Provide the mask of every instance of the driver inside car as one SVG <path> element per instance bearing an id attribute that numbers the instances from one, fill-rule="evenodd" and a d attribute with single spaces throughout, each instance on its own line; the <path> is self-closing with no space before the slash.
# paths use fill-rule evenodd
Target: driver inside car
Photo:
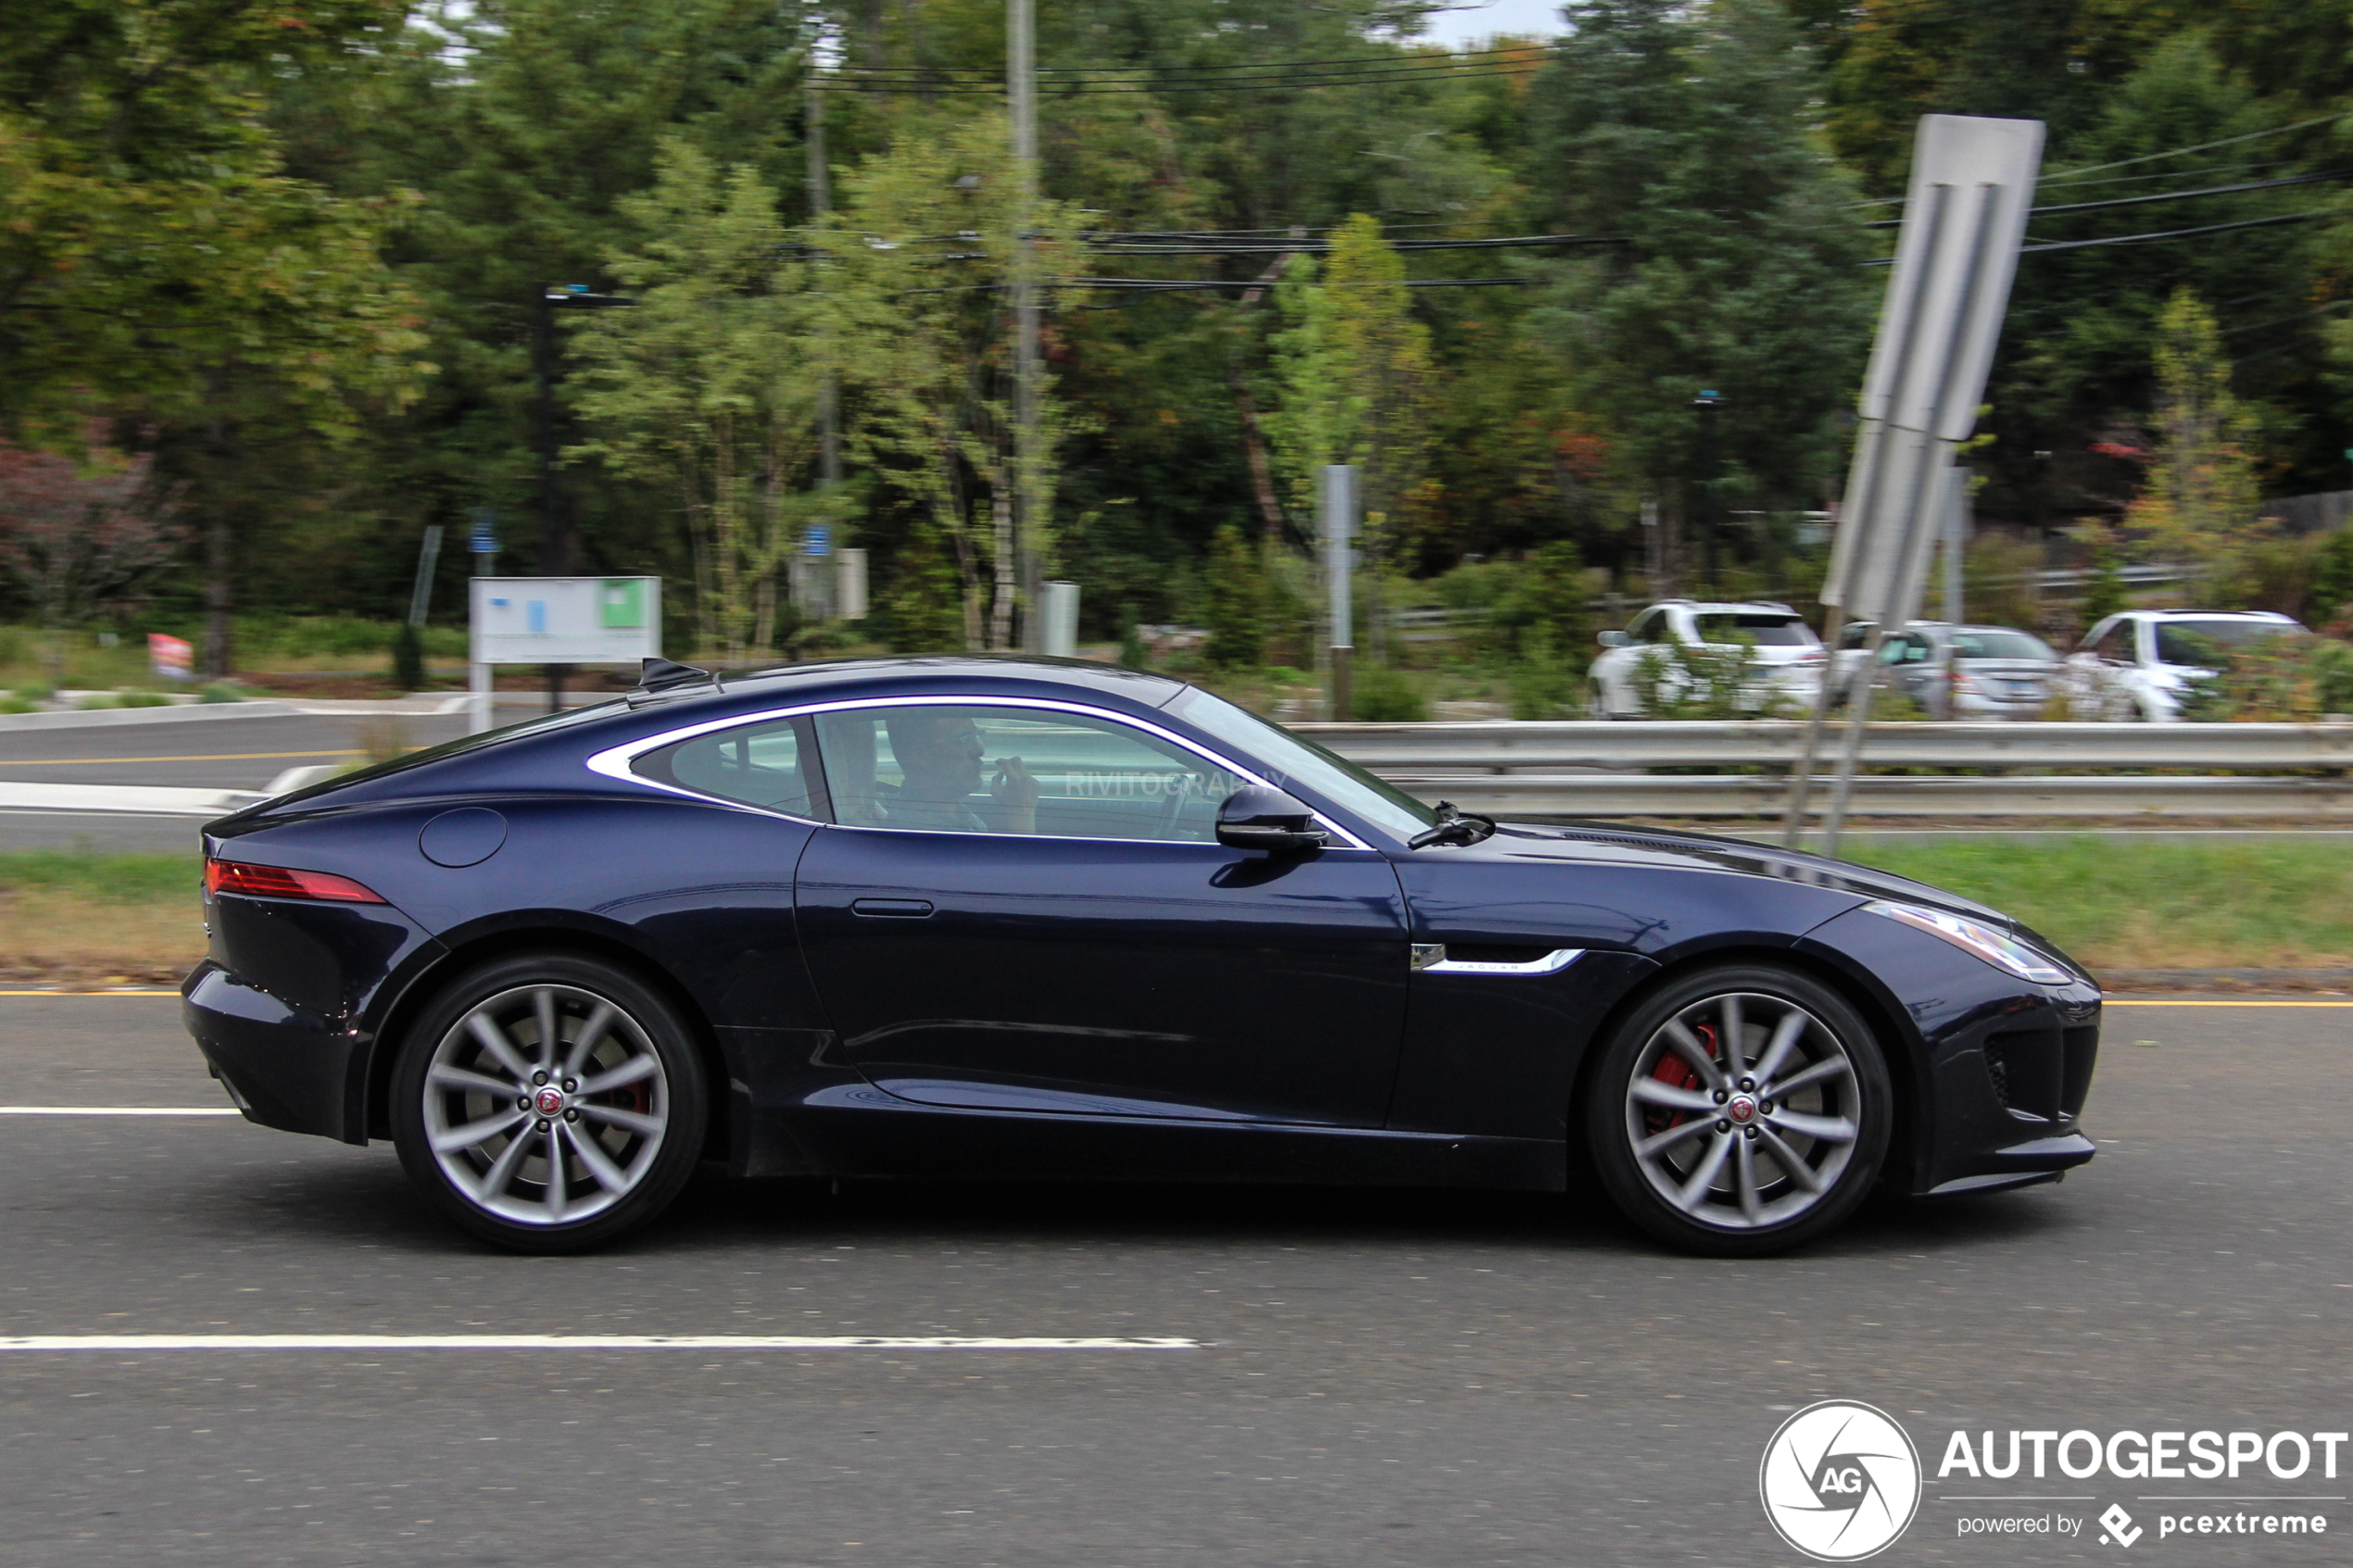
<path id="1" fill-rule="evenodd" d="M 990 787 L 993 824 L 975 809 L 971 797 L 983 780 L 985 744 L 975 722 L 959 713 L 918 709 L 891 712 L 883 722 L 901 774 L 900 788 L 884 803 L 889 826 L 920 830 L 1035 834 L 1039 784 L 1018 755 L 1000 759 Z"/>

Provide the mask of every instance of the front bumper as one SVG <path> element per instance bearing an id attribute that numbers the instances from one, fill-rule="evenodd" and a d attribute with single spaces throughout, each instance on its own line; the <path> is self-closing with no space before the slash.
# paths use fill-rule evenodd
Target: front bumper
<path id="1" fill-rule="evenodd" d="M 248 1120 L 272 1128 L 327 1136 L 356 1144 L 366 1144 L 367 1039 L 358 1027 L 302 1010 L 240 980 L 209 959 L 193 972 L 182 986 L 182 1018 L 213 1073 Z"/>

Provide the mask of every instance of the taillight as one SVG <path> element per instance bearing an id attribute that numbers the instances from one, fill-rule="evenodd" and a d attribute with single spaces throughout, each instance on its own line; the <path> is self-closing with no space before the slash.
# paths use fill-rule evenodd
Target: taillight
<path id="1" fill-rule="evenodd" d="M 354 880 L 329 873 L 208 859 L 205 863 L 205 886 L 208 895 L 226 893 L 278 898 L 384 904 L 382 897 Z"/>

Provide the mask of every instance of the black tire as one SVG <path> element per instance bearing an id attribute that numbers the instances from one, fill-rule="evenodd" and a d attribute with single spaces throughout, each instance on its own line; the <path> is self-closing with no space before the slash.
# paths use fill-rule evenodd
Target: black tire
<path id="1" fill-rule="evenodd" d="M 1672 1247 L 1712 1257 L 1758 1257 L 1800 1245 L 1844 1221 L 1869 1194 L 1883 1162 L 1894 1125 L 1894 1098 L 1881 1046 L 1855 1008 L 1839 993 L 1806 973 L 1768 963 L 1710 966 L 1678 978 L 1643 1001 L 1602 1046 L 1583 1108 L 1588 1153 L 1604 1188 L 1629 1220 Z M 1738 1019 L 1743 1072 L 1730 1072 L 1722 1044 Z M 1770 1098 L 1777 1085 L 1788 1085 L 1786 1101 Z"/>
<path id="2" fill-rule="evenodd" d="M 573 1252 L 600 1246 L 656 1217 L 674 1199 L 699 1159 L 709 1110 L 702 1063 L 686 1027 L 668 1000 L 626 971 L 578 955 L 551 952 L 511 956 L 480 965 L 452 980 L 412 1023 L 391 1077 L 391 1123 L 402 1166 L 435 1208 L 461 1229 L 510 1250 L 536 1253 Z M 542 1050 L 542 1020 L 553 1017 L 555 1050 Z"/>

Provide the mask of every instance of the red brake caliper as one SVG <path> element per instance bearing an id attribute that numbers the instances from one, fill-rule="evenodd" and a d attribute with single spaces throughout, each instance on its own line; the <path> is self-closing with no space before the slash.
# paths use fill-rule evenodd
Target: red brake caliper
<path id="1" fill-rule="evenodd" d="M 1684 1089 L 1698 1089 L 1704 1082 L 1696 1070 L 1676 1053 L 1669 1051 L 1661 1056 L 1651 1075 L 1658 1081 Z M 1690 1113 L 1667 1108 L 1653 1107 L 1645 1110 L 1644 1123 L 1646 1134 L 1653 1135 L 1681 1124 Z M 1699 1024 L 1694 1031 L 1712 1060 L 1718 1056 L 1717 1037 L 1713 1025 Z"/>

